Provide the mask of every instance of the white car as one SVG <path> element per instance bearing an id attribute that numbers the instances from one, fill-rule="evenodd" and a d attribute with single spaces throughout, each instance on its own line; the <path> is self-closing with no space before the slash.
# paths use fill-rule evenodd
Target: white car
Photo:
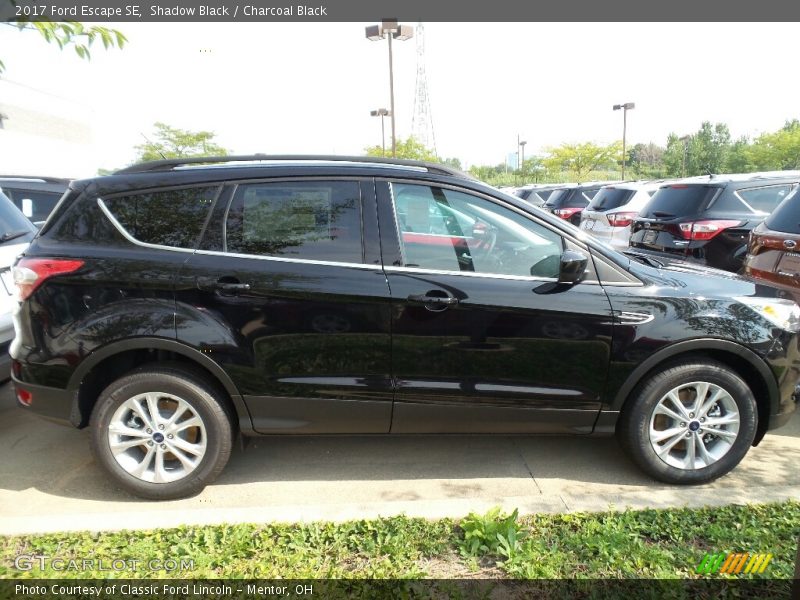
<path id="1" fill-rule="evenodd" d="M 11 202 L 6 195 L 0 192 L 0 381 L 9 378 L 10 358 L 8 352 L 9 346 L 15 335 L 12 314 L 16 304 L 15 288 L 11 273 L 11 268 L 17 258 L 26 248 L 38 230 L 29 219 Z"/>
<path id="2" fill-rule="evenodd" d="M 581 229 L 610 245 L 615 249 L 620 251 L 628 248 L 631 222 L 659 188 L 669 182 L 665 180 L 632 182 L 623 182 L 605 186 L 598 191 L 589 204 L 582 212 L 580 224 Z"/>

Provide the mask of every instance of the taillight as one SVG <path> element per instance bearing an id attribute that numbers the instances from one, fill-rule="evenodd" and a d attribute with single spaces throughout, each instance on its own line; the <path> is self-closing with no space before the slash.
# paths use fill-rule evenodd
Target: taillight
<path id="1" fill-rule="evenodd" d="M 568 219 L 583 209 L 579 207 L 574 207 L 572 208 L 564 208 L 556 209 L 552 212 L 556 215 L 564 219 Z"/>
<path id="2" fill-rule="evenodd" d="M 85 261 L 79 260 L 36 258 L 22 258 L 13 268 L 13 278 L 18 290 L 18 297 L 20 301 L 27 299 L 37 288 L 49 278 L 58 275 L 73 272 L 82 267 Z"/>
<path id="3" fill-rule="evenodd" d="M 638 214 L 634 212 L 622 212 L 620 213 L 613 213 L 608 215 L 608 219 L 609 223 L 612 227 L 625 227 L 630 226 L 633 220 Z"/>
<path id="4" fill-rule="evenodd" d="M 33 399 L 32 394 L 28 391 L 23 389 L 16 389 L 16 396 L 19 402 L 26 406 L 31 406 Z"/>
<path id="5" fill-rule="evenodd" d="M 684 223 L 680 223 L 679 227 L 681 234 L 684 239 L 701 241 L 710 240 L 724 230 L 728 228 L 740 225 L 742 221 L 728 220 L 704 220 L 702 221 Z"/>

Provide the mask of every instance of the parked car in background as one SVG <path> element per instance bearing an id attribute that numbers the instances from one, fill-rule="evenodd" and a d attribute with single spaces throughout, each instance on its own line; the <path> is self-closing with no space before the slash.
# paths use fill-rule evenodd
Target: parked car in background
<path id="1" fill-rule="evenodd" d="M 516 189 L 513 194 L 532 205 L 540 207 L 544 205 L 552 191 L 576 184 L 564 183 L 562 184 L 530 184 Z"/>
<path id="2" fill-rule="evenodd" d="M 752 230 L 749 237 L 748 249 L 744 263 L 743 272 L 747 277 L 763 281 L 784 290 L 787 296 L 800 303 L 800 190 L 799 186 L 782 202 L 774 212 Z"/>
<path id="3" fill-rule="evenodd" d="M 596 193 L 591 201 L 581 214 L 580 228 L 586 231 L 595 237 L 609 244 L 616 249 L 622 251 L 628 247 L 630 235 L 630 225 L 639 212 L 650 200 L 652 196 L 665 182 L 665 180 L 640 182 L 623 182 L 605 186 Z"/>
<path id="4" fill-rule="evenodd" d="M 549 195 L 543 207 L 547 211 L 552 213 L 561 218 L 570 222 L 576 226 L 580 224 L 581 213 L 593 198 L 597 191 L 611 182 L 590 182 L 592 183 L 576 184 L 554 190 Z"/>
<path id="5" fill-rule="evenodd" d="M 654 253 L 663 257 L 697 262 L 701 264 L 738 273 L 744 264 L 749 233 L 785 199 L 800 182 L 800 171 L 782 171 L 736 175 L 718 175 L 687 178 L 661 187 L 631 224 L 630 246 L 642 252 Z"/>
<path id="6" fill-rule="evenodd" d="M 620 254 L 554 216 L 443 165 L 365 157 L 277 157 L 257 156 L 165 160 L 135 165 L 110 176 L 75 182 L 13 269 L 19 295 L 11 354 L 16 398 L 23 409 L 78 427 L 86 427 L 97 462 L 119 486 L 142 497 L 165 499 L 196 494 L 222 471 L 238 435 L 463 433 L 617 435 L 627 455 L 651 476 L 668 483 L 699 484 L 727 474 L 768 431 L 786 423 L 795 409 L 794 391 L 800 371 L 800 307 L 776 296 L 775 289 L 700 267 L 659 263 L 633 253 Z"/>
<path id="7" fill-rule="evenodd" d="M 9 347 L 15 333 L 12 315 L 13 310 L 16 306 L 16 290 L 13 279 L 11 268 L 17 259 L 24 251 L 34 236 L 37 230 L 33 223 L 0 191 L 0 381 L 8 379 L 10 366 Z"/>
<path id="8" fill-rule="evenodd" d="M 0 189 L 22 212 L 27 217 L 34 223 L 41 225 L 47 218 L 68 187 L 70 180 L 61 178 L 25 176 L 0 176 Z"/>

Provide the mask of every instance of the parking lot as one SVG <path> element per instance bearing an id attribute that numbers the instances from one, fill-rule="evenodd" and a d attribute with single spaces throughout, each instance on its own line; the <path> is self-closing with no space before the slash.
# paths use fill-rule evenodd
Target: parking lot
<path id="1" fill-rule="evenodd" d="M 244 451 L 237 449 L 222 476 L 197 497 L 162 503 L 139 500 L 115 488 L 91 458 L 86 433 L 47 422 L 16 408 L 10 384 L 0 387 L 0 534 L 76 530 L 147 529 L 185 524 L 280 521 L 341 520 L 402 514 L 427 517 L 461 516 L 498 505 L 524 513 L 576 511 L 774 501 L 800 497 L 800 414 L 795 415 L 789 425 L 768 435 L 731 474 L 707 486 L 691 488 L 663 485 L 647 478 L 624 457 L 614 439 L 580 439 L 565 437 L 414 436 L 400 437 L 374 436 L 267 438 L 252 439 Z"/>

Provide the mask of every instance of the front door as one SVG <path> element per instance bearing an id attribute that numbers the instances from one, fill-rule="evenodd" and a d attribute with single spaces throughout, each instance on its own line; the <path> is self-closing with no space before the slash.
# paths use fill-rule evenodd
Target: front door
<path id="1" fill-rule="evenodd" d="M 529 214 L 484 195 L 453 187 L 396 181 L 377 184 L 385 266 L 392 295 L 392 371 L 397 389 L 392 424 L 392 432 L 575 432 L 590 433 L 600 408 L 600 397 L 606 381 L 611 345 L 611 305 L 591 269 L 585 282 L 572 286 L 555 285 L 561 253 L 567 248 L 580 249 L 580 245 Z"/>

